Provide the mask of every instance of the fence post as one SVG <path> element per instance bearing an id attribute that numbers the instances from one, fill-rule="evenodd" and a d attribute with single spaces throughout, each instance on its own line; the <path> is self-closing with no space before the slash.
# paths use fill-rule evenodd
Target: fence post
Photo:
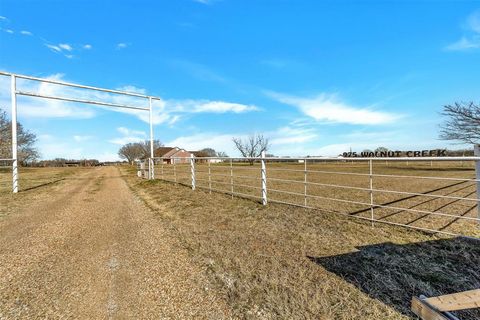
<path id="1" fill-rule="evenodd" d="M 208 176 L 209 190 L 210 195 L 212 191 L 211 186 L 211 167 L 210 158 L 208 161 Z"/>
<path id="2" fill-rule="evenodd" d="M 307 159 L 304 159 L 304 205 L 306 208 L 307 204 Z"/>
<path id="3" fill-rule="evenodd" d="M 155 179 L 154 170 L 155 172 L 155 163 L 153 158 L 150 158 L 151 165 L 150 178 L 150 179 L 154 180 L 152 179 Z"/>
<path id="4" fill-rule="evenodd" d="M 173 159 L 170 161 L 173 161 L 173 166 L 174 176 L 174 180 L 175 184 L 177 182 L 176 171 L 176 163 L 175 158 L 172 157 L 171 159 Z"/>
<path id="5" fill-rule="evenodd" d="M 15 75 L 11 75 L 11 118 L 12 146 L 11 144 L 12 150 L 12 189 L 13 193 L 18 193 L 18 171 L 17 136 L 17 112 L 16 89 L 16 79 Z"/>
<path id="6" fill-rule="evenodd" d="M 476 162 L 475 160 L 476 179 L 477 193 L 477 207 L 478 213 L 477 217 L 480 219 L 480 173 L 480 161 L 477 160 Z M 474 147 L 474 155 L 478 157 L 480 157 L 480 144 L 476 144 Z M 479 227 L 480 225 L 480 220 L 479 222 Z"/>
<path id="7" fill-rule="evenodd" d="M 230 178 L 231 190 L 231 194 L 233 200 L 234 192 L 233 175 L 233 163 L 231 158 L 230 160 Z"/>
<path id="8" fill-rule="evenodd" d="M 195 190 L 196 186 L 195 175 L 195 161 L 194 156 L 192 153 L 190 158 L 191 176 L 191 182 L 192 190 Z"/>
<path id="9" fill-rule="evenodd" d="M 370 193 L 370 204 L 371 218 L 372 226 L 374 225 L 374 221 L 373 223 L 374 217 L 374 206 L 373 187 L 373 162 L 371 158 L 369 161 L 369 175 Z"/>
<path id="10" fill-rule="evenodd" d="M 262 203 L 263 205 L 267 205 L 267 182 L 266 169 L 265 156 L 265 152 L 264 150 L 261 154 L 261 159 L 262 157 L 261 164 L 261 171 L 262 191 Z"/>
<path id="11" fill-rule="evenodd" d="M 161 179 L 164 180 L 165 180 L 164 177 L 164 160 L 165 159 L 161 158 Z"/>

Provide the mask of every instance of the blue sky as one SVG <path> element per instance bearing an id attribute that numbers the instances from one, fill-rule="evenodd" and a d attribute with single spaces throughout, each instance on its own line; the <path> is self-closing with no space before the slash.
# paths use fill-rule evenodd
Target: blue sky
<path id="1" fill-rule="evenodd" d="M 0 70 L 97 86 L 142 92 L 161 97 L 162 101 L 155 104 L 155 137 L 168 145 L 194 149 L 209 147 L 237 156 L 231 139 L 261 132 L 271 140 L 271 153 L 278 155 L 335 155 L 351 148 L 356 151 L 381 146 L 397 149 L 424 149 L 440 147 L 459 147 L 437 139 L 441 106 L 458 101 L 480 101 L 480 1 L 257 1 L 249 0 L 107 1 L 39 1 L 1 0 L 0 5 Z M 114 111 L 102 108 L 21 97 L 19 101 L 19 120 L 39 136 L 38 146 L 44 158 L 58 157 L 115 159 L 120 144 L 148 138 L 148 114 Z M 56 86 L 18 81 L 20 89 L 67 96 L 91 97 L 145 106 L 145 101 L 67 90 Z M 0 77 L 0 107 L 9 109 L 9 78 Z"/>

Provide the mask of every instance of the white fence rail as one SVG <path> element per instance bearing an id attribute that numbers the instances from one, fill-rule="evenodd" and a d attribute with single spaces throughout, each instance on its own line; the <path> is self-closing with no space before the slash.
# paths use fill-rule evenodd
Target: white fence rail
<path id="1" fill-rule="evenodd" d="M 480 157 L 434 157 L 412 158 L 231 158 L 212 157 L 189 158 L 177 157 L 173 158 L 152 158 L 142 165 L 139 176 L 146 178 L 159 179 L 190 186 L 194 190 L 198 188 L 259 200 L 264 206 L 269 202 L 285 204 L 340 213 L 355 218 L 376 222 L 402 226 L 423 231 L 465 236 L 480 237 Z"/>

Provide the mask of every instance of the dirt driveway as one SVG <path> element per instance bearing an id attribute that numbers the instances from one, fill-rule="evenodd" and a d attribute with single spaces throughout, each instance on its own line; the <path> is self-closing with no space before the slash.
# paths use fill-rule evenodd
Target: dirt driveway
<path id="1" fill-rule="evenodd" d="M 62 182 L 62 188 L 58 188 L 32 204 L 23 206 L 15 213 L 0 220 L 0 319 L 67 318 L 97 319 L 116 318 L 147 319 L 220 319 L 229 318 L 228 306 L 210 290 L 202 269 L 191 261 L 187 253 L 158 218 L 134 196 L 115 167 L 103 167 L 90 170 Z"/>

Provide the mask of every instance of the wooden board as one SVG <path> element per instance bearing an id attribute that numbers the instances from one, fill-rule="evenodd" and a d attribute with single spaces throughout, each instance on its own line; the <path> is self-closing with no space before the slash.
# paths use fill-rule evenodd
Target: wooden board
<path id="1" fill-rule="evenodd" d="M 432 308 L 428 305 L 423 302 L 420 298 L 414 297 L 413 296 L 411 305 L 411 309 L 420 319 L 427 320 L 449 320 L 448 318 L 443 315 L 438 311 Z"/>
<path id="2" fill-rule="evenodd" d="M 426 302 L 438 310 L 443 312 L 446 311 L 451 311 L 467 309 L 474 308 L 480 308 L 480 289 L 476 289 L 452 294 L 433 297 L 425 299 Z"/>

